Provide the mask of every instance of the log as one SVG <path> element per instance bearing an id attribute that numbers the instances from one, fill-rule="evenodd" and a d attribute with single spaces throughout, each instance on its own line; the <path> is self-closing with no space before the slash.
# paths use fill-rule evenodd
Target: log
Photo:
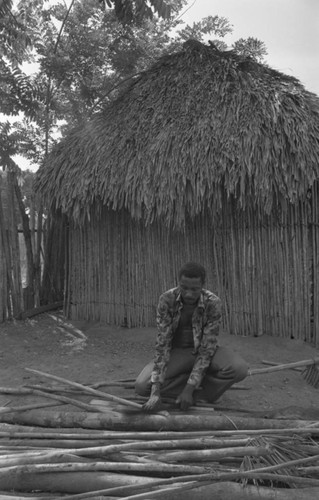
<path id="1" fill-rule="evenodd" d="M 245 486 L 232 482 L 220 482 L 184 491 L 175 491 L 171 489 L 168 493 L 162 492 L 159 500 L 224 500 L 228 499 L 243 500 L 314 500 L 319 498 L 319 488 L 314 487 L 310 488 L 300 488 L 296 489 L 280 488 L 270 488 L 251 486 Z M 121 499 L 126 500 L 133 497 L 125 497 Z M 66 497 L 62 500 L 68 500 L 72 497 Z"/>
<path id="2" fill-rule="evenodd" d="M 10 474 L 6 476 L 0 475 L 0 490 L 7 491 L 17 491 L 24 492 L 33 491 L 65 493 L 90 492 L 107 488 L 113 488 L 121 486 L 128 486 L 131 488 L 135 485 L 145 485 L 154 482 L 153 478 L 142 477 L 138 476 L 113 473 L 109 472 L 66 472 L 34 473 L 28 473 Z"/>
<path id="3" fill-rule="evenodd" d="M 319 427 L 309 426 L 309 421 L 307 426 L 274 429 L 262 429 L 262 433 L 257 429 L 227 430 L 212 430 L 194 431 L 190 430 L 184 431 L 170 431 L 160 430 L 142 432 L 144 431 L 127 431 L 117 431 L 78 427 L 74 428 L 50 426 L 50 427 L 22 425 L 6 423 L 0 423 L 0 437 L 44 437 L 57 438 L 64 437 L 67 439 L 101 439 L 130 440 L 169 439 L 177 439 L 201 437 L 226 437 L 241 438 L 249 436 L 272 435 L 285 435 L 289 436 L 295 434 L 301 436 L 319 436 Z"/>
<path id="4" fill-rule="evenodd" d="M 287 429 L 297 428 L 303 432 L 306 428 L 309 433 L 318 434 L 319 429 L 311 426 L 317 426 L 318 422 L 299 420 L 266 419 L 249 417 L 218 415 L 218 411 L 211 415 L 191 415 L 183 413 L 166 416 L 155 414 L 134 413 L 128 414 L 112 414 L 76 412 L 30 410 L 28 411 L 0 415 L 0 422 L 46 427 L 58 427 L 96 429 L 123 431 L 191 431 L 201 430 L 208 431 L 228 430 L 233 431 Z"/>
<path id="5" fill-rule="evenodd" d="M 150 498 L 156 493 L 152 491 L 156 487 L 160 487 L 162 490 L 158 493 L 158 497 L 162 499 L 163 489 L 169 487 L 174 484 L 182 487 L 181 491 L 175 490 L 179 495 L 176 499 L 184 499 L 185 492 L 183 490 L 188 482 L 189 487 L 196 486 L 196 490 L 192 489 L 191 493 L 196 492 L 198 482 L 198 488 L 209 481 L 209 486 L 214 481 L 222 482 L 226 481 L 237 480 L 241 478 L 252 479 L 256 480 L 261 479 L 271 481 L 276 480 L 290 484 L 297 483 L 301 484 L 303 488 L 309 487 L 309 489 L 317 491 L 319 487 L 319 481 L 306 478 L 301 478 L 293 476 L 287 476 L 269 474 L 265 473 L 264 474 L 248 471 L 247 472 L 229 473 L 214 473 L 199 475 L 195 478 L 194 476 L 184 476 L 177 478 L 161 479 L 157 480 L 153 479 L 153 482 L 146 485 L 142 483 L 133 485 L 122 486 L 89 492 L 82 494 L 69 496 L 65 496 L 62 500 L 78 500 L 87 499 L 96 494 L 104 495 L 108 497 L 121 496 L 127 500 L 133 498 Z M 170 496 L 163 496 L 169 500 L 174 498 L 170 489 Z M 228 499 L 230 495 L 226 494 L 222 500 Z M 214 497 L 210 497 L 204 496 L 203 499 L 207 500 Z M 129 492 L 129 497 L 124 495 Z M 190 500 L 195 497 L 189 496 Z M 273 500 L 278 497 L 272 497 Z M 295 498 L 299 500 L 300 496 Z M 291 492 L 290 488 L 288 491 Z"/>
<path id="6" fill-rule="evenodd" d="M 187 491 L 171 491 L 168 495 L 162 491 L 161 500 L 208 500 L 212 499 L 217 500 L 233 499 L 240 500 L 314 500 L 319 498 L 319 488 L 314 487 L 310 488 L 287 489 L 281 488 L 270 488 L 250 486 L 243 486 L 239 484 L 231 482 L 221 482 L 200 487 Z M 93 500 L 101 500 L 106 497 L 92 493 L 86 493 L 83 495 L 62 496 L 63 500 L 84 500 L 88 499 Z M 17 496 L 0 494 L 0 500 L 39 500 L 39 496 Z M 40 500 L 42 500 L 46 497 L 40 497 Z"/>
<path id="7" fill-rule="evenodd" d="M 40 306 L 32 309 L 30 309 L 21 313 L 19 319 L 25 320 L 25 319 L 33 317 L 33 316 L 41 314 L 48 311 L 59 309 L 63 307 L 63 301 L 59 301 L 45 305 Z"/>

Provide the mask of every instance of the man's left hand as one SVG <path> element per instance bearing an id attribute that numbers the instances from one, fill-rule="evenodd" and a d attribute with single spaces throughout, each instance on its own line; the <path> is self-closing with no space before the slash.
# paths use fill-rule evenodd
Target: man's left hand
<path id="1" fill-rule="evenodd" d="M 176 402 L 176 403 L 181 405 L 180 406 L 181 410 L 186 411 L 189 407 L 193 405 L 194 401 L 193 396 L 194 388 L 195 387 L 188 384 L 187 384 L 184 389 L 182 393 L 177 397 Z"/>

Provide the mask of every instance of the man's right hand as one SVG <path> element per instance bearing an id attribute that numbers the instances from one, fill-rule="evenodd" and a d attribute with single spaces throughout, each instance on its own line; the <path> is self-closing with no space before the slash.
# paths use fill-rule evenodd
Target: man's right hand
<path id="1" fill-rule="evenodd" d="M 156 411 L 160 408 L 161 404 L 161 399 L 160 390 L 159 386 L 154 384 L 151 390 L 151 394 L 148 400 L 143 406 L 143 410 L 146 411 Z"/>

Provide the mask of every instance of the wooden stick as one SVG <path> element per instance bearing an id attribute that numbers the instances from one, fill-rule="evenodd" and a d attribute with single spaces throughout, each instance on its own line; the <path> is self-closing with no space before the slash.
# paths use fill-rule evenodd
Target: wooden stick
<path id="1" fill-rule="evenodd" d="M 278 366 L 281 364 L 279 363 L 274 362 L 263 360 L 262 359 L 262 363 L 266 365 L 274 366 Z M 297 371 L 301 373 L 303 371 L 302 368 L 294 367 L 290 369 L 296 371 Z"/>
<path id="2" fill-rule="evenodd" d="M 129 401 L 125 399 L 115 396 L 90 388 L 78 383 L 53 375 L 48 374 L 34 369 L 24 368 L 28 371 L 42 376 L 47 378 L 59 381 L 71 386 L 76 387 L 89 394 L 94 394 L 92 395 L 98 396 L 104 399 L 117 402 L 127 406 L 133 407 L 142 410 L 142 405 L 134 402 Z"/>
<path id="3" fill-rule="evenodd" d="M 239 447 L 233 447 L 217 449 L 203 449 L 179 451 L 164 453 L 156 453 L 156 455 L 151 455 L 150 459 L 168 462 L 174 462 L 193 461 L 191 462 L 214 460 L 218 461 L 223 458 L 241 456 L 241 457 L 248 456 L 269 456 L 272 452 L 270 448 L 255 446 L 246 446 L 242 447 L 238 446 Z"/>
<path id="4" fill-rule="evenodd" d="M 0 393 L 5 394 L 14 394 L 18 395 L 25 394 L 31 394 L 31 390 L 27 388 L 22 387 L 16 388 L 4 387 L 0 387 Z"/>
<path id="5" fill-rule="evenodd" d="M 319 358 L 313 358 L 315 359 L 304 360 L 296 362 L 284 364 L 279 365 L 267 368 L 251 369 L 249 371 L 249 375 L 253 375 L 260 374 L 269 373 L 283 370 L 295 368 L 297 367 L 308 366 L 319 363 Z"/>
<path id="6" fill-rule="evenodd" d="M 100 407 L 87 404 L 80 401 L 75 400 L 75 399 L 60 395 L 50 393 L 46 393 L 45 391 L 34 389 L 32 389 L 32 393 L 41 396 L 56 400 L 62 402 L 66 404 L 70 404 L 72 405 L 91 412 L 97 411 L 98 412 L 105 413 L 107 410 Z M 1 409 L 0 412 L 1 414 Z"/>
<path id="7" fill-rule="evenodd" d="M 23 406 L 13 407 L 6 407 L 0 408 L 0 414 L 12 413 L 13 412 L 30 410 L 48 407 L 57 406 L 63 403 L 33 403 L 35 404 L 21 405 Z"/>
<path id="8" fill-rule="evenodd" d="M 106 431 L 99 431 L 84 429 L 72 429 L 72 432 L 62 428 L 57 431 L 51 428 L 43 428 L 40 432 L 37 427 L 35 431 L 31 430 L 26 432 L 22 431 L 16 431 L 12 430 L 8 431 L 0 431 L 0 438 L 29 439 L 38 439 L 42 438 L 47 439 L 60 439 L 83 440 L 81 439 L 98 440 L 104 439 L 111 440 L 150 440 L 154 439 L 159 440 L 176 439 L 207 438 L 212 438 L 211 432 L 207 431 L 183 432 L 162 432 L 156 431 L 152 432 Z"/>
<path id="9" fill-rule="evenodd" d="M 161 473 L 168 473 L 171 475 L 184 475 L 189 474 L 194 475 L 207 473 L 207 467 L 179 464 L 165 464 L 157 462 L 142 462 L 144 463 L 95 461 L 96 462 L 79 462 L 81 463 L 73 462 L 39 464 L 28 465 L 27 471 L 28 473 L 43 472 L 61 472 L 96 471 L 117 471 Z M 12 474 L 18 474 L 21 472 L 25 472 L 25 465 L 19 465 L 0 469 L 0 477 L 9 473 Z"/>

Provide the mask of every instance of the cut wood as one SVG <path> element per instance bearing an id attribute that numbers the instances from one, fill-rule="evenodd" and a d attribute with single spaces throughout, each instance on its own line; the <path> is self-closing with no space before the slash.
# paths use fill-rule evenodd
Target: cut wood
<path id="1" fill-rule="evenodd" d="M 314 487 L 310 488 L 268 488 L 237 484 L 233 482 L 220 482 L 218 483 L 210 483 L 203 485 L 185 485 L 184 488 L 171 488 L 155 492 L 154 490 L 151 494 L 139 495 L 134 495 L 123 497 L 122 500 L 137 500 L 159 498 L 162 500 L 224 500 L 228 499 L 243 500 L 314 500 L 319 497 L 319 488 Z M 71 497 L 67 497 L 63 500 L 71 499 Z"/>
<path id="2" fill-rule="evenodd" d="M 100 407 L 96 407 L 96 408 L 89 404 L 84 403 L 75 399 L 64 396 L 57 394 L 47 393 L 44 391 L 36 389 L 31 390 L 32 394 L 33 394 L 37 395 L 51 399 L 67 404 L 78 407 L 87 411 L 93 411 L 104 412 L 107 410 Z M 24 408 L 27 409 L 29 408 Z M 1 414 L 1 409 L 0 412 Z"/>
<path id="3" fill-rule="evenodd" d="M 49 311 L 62 308 L 63 306 L 63 301 L 60 301 L 45 305 L 44 305 L 25 311 L 20 314 L 20 319 L 22 319 L 23 320 L 43 313 Z"/>
<path id="4" fill-rule="evenodd" d="M 80 500 L 89 498 L 94 494 L 98 494 L 106 496 L 123 496 L 126 498 L 131 498 L 132 494 L 136 495 L 140 492 L 150 493 L 150 488 L 160 487 L 162 488 L 172 484 L 193 483 L 198 482 L 198 487 L 200 487 L 201 483 L 209 481 L 217 481 L 221 482 L 226 481 L 237 480 L 241 478 L 248 478 L 258 479 L 258 476 L 273 481 L 276 479 L 288 482 L 290 484 L 294 482 L 301 484 L 303 487 L 312 486 L 315 490 L 319 489 L 319 481 L 306 478 L 270 474 L 266 473 L 260 474 L 261 469 L 258 469 L 258 472 L 253 471 L 230 473 L 212 473 L 197 475 L 195 481 L 195 477 L 189 475 L 176 478 L 153 480 L 152 484 L 144 485 L 146 484 L 132 485 L 100 490 L 97 490 L 93 493 L 87 493 L 86 496 L 80 495 L 65 496 L 62 500 Z M 126 492 L 131 496 L 125 497 Z M 175 498 L 183 499 L 180 496 Z M 226 496 L 223 500 L 230 497 Z M 169 500 L 174 497 L 168 497 Z M 288 492 L 292 491 L 290 488 Z"/>
<path id="5" fill-rule="evenodd" d="M 243 487 L 241 484 L 228 481 L 223 482 L 219 482 L 203 486 L 200 486 L 195 489 L 183 491 L 170 491 L 168 495 L 162 490 L 161 500 L 206 500 L 210 499 L 219 500 L 233 499 L 238 500 L 313 500 L 319 498 L 319 488 L 313 487 L 293 489 L 260 487 L 247 485 Z M 98 491 L 90 493 L 86 493 L 81 495 L 68 495 L 63 497 L 63 500 L 83 500 L 97 498 Z"/>
<path id="6" fill-rule="evenodd" d="M 31 390 L 27 388 L 23 387 L 14 388 L 8 387 L 0 387 L 0 393 L 5 394 L 14 394 L 18 395 L 23 394 L 32 394 Z"/>
<path id="7" fill-rule="evenodd" d="M 244 447 L 232 447 L 217 449 L 189 450 L 164 453 L 159 453 L 150 456 L 151 459 L 166 462 L 178 462 L 187 461 L 196 462 L 209 461 L 213 460 L 217 461 L 221 459 L 235 457 L 239 456 L 243 457 L 248 456 L 267 456 L 271 455 L 271 451 L 269 448 L 256 446 L 246 446 Z"/>
<path id="8" fill-rule="evenodd" d="M 224 415 L 218 415 L 218 411 L 211 415 L 190 415 L 186 413 L 176 414 L 166 417 L 156 414 L 149 415 L 144 413 L 120 414 L 113 414 L 74 412 L 29 410 L 29 411 L 0 415 L 0 422 L 31 425 L 38 425 L 44 427 L 58 427 L 96 429 L 124 431 L 194 431 L 213 431 L 224 430 L 234 431 L 266 430 L 296 428 L 303 432 L 307 431 L 319 435 L 318 423 L 313 421 L 314 427 L 311 427 L 312 421 L 298 420 L 267 419 L 236 416 L 229 417 Z"/>
<path id="9" fill-rule="evenodd" d="M 172 431 L 164 432 L 155 431 L 153 432 L 141 432 L 101 431 L 92 429 L 90 430 L 78 428 L 71 429 L 65 428 L 59 428 L 59 430 L 55 430 L 51 428 L 28 427 L 28 431 L 19 430 L 15 431 L 15 427 L 21 430 L 25 426 L 16 426 L 8 424 L 2 424 L 11 428 L 7 431 L 0 431 L 0 438 L 8 438 L 19 439 L 24 438 L 32 440 L 39 438 L 50 439 L 93 440 L 98 440 L 102 439 L 111 440 L 130 440 L 169 439 L 186 439 L 204 437 L 211 438 L 211 431 L 179 432 Z"/>
<path id="10" fill-rule="evenodd" d="M 268 361 L 266 360 L 262 360 L 261 362 L 266 365 L 273 366 L 279 366 L 280 364 L 280 363 Z M 301 368 L 295 367 L 293 367 L 289 369 L 292 369 L 290 370 L 296 371 L 300 373 L 303 371 L 302 366 Z"/>
<path id="11" fill-rule="evenodd" d="M 144 441 L 134 441 L 126 443 L 114 444 L 110 445 L 78 448 L 70 448 L 64 449 L 64 453 L 74 455 L 88 457 L 106 457 L 112 454 L 124 451 L 149 450 L 155 450 L 176 449 L 181 443 L 184 447 L 186 442 L 178 440 Z M 238 446 L 236 447 L 211 450 L 208 449 L 202 450 L 202 456 L 209 456 L 210 459 L 217 459 L 221 457 L 230 456 L 261 455 L 265 456 L 270 454 L 270 450 L 265 450 L 261 447 Z M 0 457 L 0 467 L 19 465 L 26 462 L 28 459 L 35 460 L 39 457 L 44 458 L 53 457 L 59 457 L 62 452 L 51 449 L 49 451 L 29 452 L 24 453 L 17 457 Z M 197 450 L 193 451 L 175 452 L 179 455 L 182 454 L 186 456 L 193 453 L 195 457 L 198 450 L 209 447 L 209 440 L 202 440 L 198 442 L 191 440 L 190 445 L 195 446 Z M 165 454 L 159 455 L 159 459 L 163 456 L 163 460 L 168 459 Z M 172 457 L 174 461 L 175 453 L 167 454 L 167 456 Z M 156 460 L 155 454 L 151 459 Z M 31 463 L 40 463 L 34 461 Z M 199 452 L 197 456 L 201 456 Z M 183 457 L 186 461 L 188 459 Z"/>
<path id="12" fill-rule="evenodd" d="M 273 366 L 266 368 L 262 368 L 250 369 L 249 371 L 249 375 L 253 375 L 269 373 L 289 369 L 301 367 L 305 367 L 318 364 L 319 362 L 319 357 L 317 358 L 316 358 L 289 363 Z"/>
<path id="13" fill-rule="evenodd" d="M 16 407 L 0 407 L 0 415 L 3 414 L 9 413 L 29 410 L 43 408 L 57 406 L 58 406 L 62 403 L 35 403 L 31 404 L 23 405 Z"/>
<path id="14" fill-rule="evenodd" d="M 92 394 L 101 398 L 104 399 L 117 402 L 127 406 L 133 407 L 142 410 L 142 405 L 127 400 L 119 397 L 102 392 L 83 385 L 57 376 L 45 373 L 41 371 L 36 370 L 27 368 L 24 368 L 28 371 L 42 376 L 51 379 L 56 380 L 70 386 L 76 387 L 80 389 L 88 394 Z"/>
<path id="15" fill-rule="evenodd" d="M 17 448 L 22 446 L 32 448 L 36 447 L 39 448 L 59 448 L 63 449 L 78 448 L 100 446 L 105 446 L 109 444 L 114 443 L 114 440 L 106 440 L 108 439 L 101 440 L 79 439 L 31 439 L 23 438 L 25 439 L 20 439 L 0 440 L 0 446 L 8 448 L 9 446 Z"/>
<path id="16" fill-rule="evenodd" d="M 40 473 L 21 473 L 17 475 L 13 473 L 7 476 L 0 476 L 0 489 L 6 491 L 16 491 L 25 492 L 37 490 L 43 492 L 73 493 L 80 492 L 90 492 L 104 488 L 112 488 L 125 485 L 131 488 L 136 484 L 145 485 L 154 482 L 153 478 L 143 477 L 125 474 L 120 474 L 109 472 L 83 472 L 60 472 Z"/>
<path id="17" fill-rule="evenodd" d="M 25 473 L 69 472 L 96 471 L 137 472 L 169 474 L 169 476 L 178 475 L 194 475 L 207 473 L 207 467 L 188 465 L 165 464 L 156 462 L 142 462 L 144 463 L 96 461 L 97 462 L 87 462 L 83 463 L 69 462 L 59 463 L 37 464 L 17 466 L 13 466 L 0 469 L 0 478 L 7 475 Z"/>

